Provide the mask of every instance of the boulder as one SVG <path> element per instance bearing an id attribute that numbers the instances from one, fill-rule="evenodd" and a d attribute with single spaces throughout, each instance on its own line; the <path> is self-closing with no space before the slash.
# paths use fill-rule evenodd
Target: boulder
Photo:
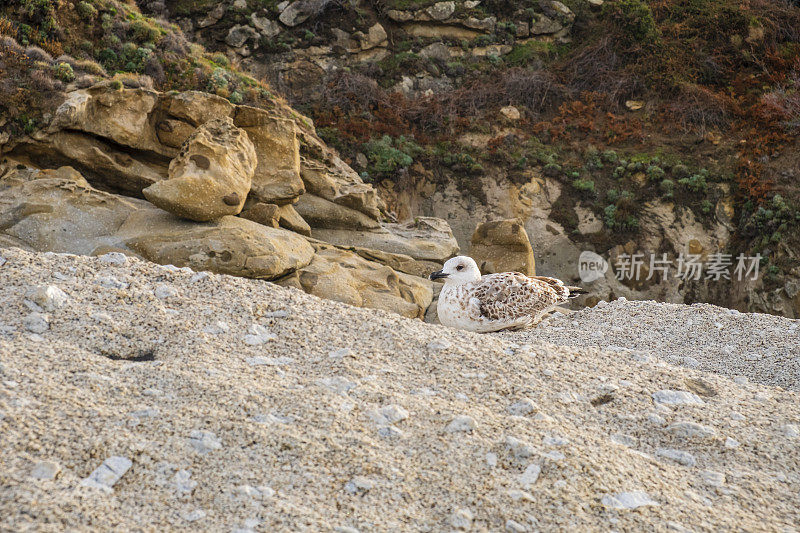
<path id="1" fill-rule="evenodd" d="M 432 291 L 431 284 L 428 280 L 406 274 L 395 272 L 392 268 L 365 259 L 353 253 L 321 243 L 316 245 L 316 254 L 309 265 L 298 270 L 291 275 L 277 281 L 280 285 L 298 288 L 310 294 L 323 298 L 335 300 L 355 306 L 375 308 L 397 313 L 410 318 L 422 318 L 432 299 Z"/>
<path id="2" fill-rule="evenodd" d="M 572 24 L 575 19 L 575 15 L 568 7 L 558 0 L 539 0 L 539 5 L 547 16 L 559 22 L 565 26 Z"/>
<path id="3" fill-rule="evenodd" d="M 521 222 L 516 219 L 509 219 L 486 222 L 478 224 L 471 240 L 470 256 L 476 261 L 483 274 L 513 271 L 520 272 L 529 276 L 535 275 L 535 264 L 533 252 L 528 236 Z"/>
<path id="4" fill-rule="evenodd" d="M 163 95 L 162 107 L 169 115 L 187 122 L 195 127 L 214 119 L 233 116 L 235 108 L 228 100 L 216 95 L 199 91 L 187 91 L 179 93 Z"/>
<path id="5" fill-rule="evenodd" d="M 287 26 L 293 27 L 303 23 L 311 17 L 321 13 L 332 0 L 297 0 L 286 7 L 281 13 L 278 20 Z"/>
<path id="6" fill-rule="evenodd" d="M 234 48 L 239 48 L 245 44 L 249 40 L 258 40 L 259 34 L 255 29 L 248 25 L 236 25 L 231 27 L 225 38 L 225 44 Z"/>
<path id="7" fill-rule="evenodd" d="M 295 205 L 296 210 L 305 221 L 313 228 L 328 230 L 359 230 L 378 229 L 380 225 L 378 221 L 357 210 L 337 204 L 313 194 L 307 193 L 300 197 Z"/>
<path id="8" fill-rule="evenodd" d="M 117 233 L 127 247 L 146 259 L 161 264 L 170 264 L 181 267 L 187 266 L 197 271 L 209 271 L 243 277 L 263 279 L 277 279 L 309 264 L 314 254 L 314 249 L 304 238 L 292 232 L 268 227 L 238 217 L 226 216 L 214 222 L 198 223 L 179 219 L 168 213 L 154 209 L 143 209 L 131 214 Z"/>
<path id="9" fill-rule="evenodd" d="M 530 31 L 531 35 L 544 35 L 556 33 L 563 29 L 563 25 L 556 21 L 542 14 L 538 14 L 535 19 L 531 22 Z"/>
<path id="10" fill-rule="evenodd" d="M 246 205 L 240 216 L 249 220 L 271 227 L 282 227 L 303 235 L 310 236 L 311 232 L 310 226 L 306 222 L 297 212 L 292 205 L 287 205 L 279 206 L 275 204 L 268 204 L 257 202 L 250 205 Z"/>
<path id="11" fill-rule="evenodd" d="M 312 223 L 312 237 L 341 246 L 368 248 L 390 253 L 406 255 L 416 260 L 442 263 L 458 253 L 459 247 L 446 220 L 430 217 L 420 217 L 406 224 L 385 224 L 378 229 L 364 230 L 319 229 Z"/>
<path id="12" fill-rule="evenodd" d="M 258 163 L 253 176 L 250 193 L 253 198 L 264 203 L 289 204 L 306 191 L 300 175 L 300 165 L 299 144 L 295 122 L 290 119 L 281 118 L 270 114 L 264 110 L 247 106 L 237 106 L 233 124 L 246 131 L 255 148 Z"/>
<path id="13" fill-rule="evenodd" d="M 274 21 L 266 17 L 258 17 L 254 11 L 251 15 L 251 23 L 261 34 L 270 39 L 275 37 L 280 33 L 281 29 L 279 25 Z"/>
<path id="14" fill-rule="evenodd" d="M 426 13 L 433 19 L 439 21 L 443 21 L 451 17 L 455 11 L 455 1 L 445 1 L 436 3 L 426 9 Z"/>
<path id="15" fill-rule="evenodd" d="M 234 126 L 232 118 L 226 117 L 208 122 L 197 128 L 184 144 L 179 154 L 169 165 L 169 179 L 157 182 L 143 190 L 145 197 L 155 205 L 176 215 L 198 221 L 209 221 L 228 215 L 235 215 L 241 212 L 251 186 L 251 180 L 256 167 L 256 152 L 245 131 Z"/>

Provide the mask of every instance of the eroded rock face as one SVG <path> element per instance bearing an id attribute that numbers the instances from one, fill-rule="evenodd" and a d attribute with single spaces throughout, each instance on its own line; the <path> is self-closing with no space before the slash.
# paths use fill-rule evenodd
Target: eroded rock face
<path id="1" fill-rule="evenodd" d="M 243 130 L 234 126 L 231 118 L 227 117 L 210 121 L 197 128 L 184 144 L 179 154 L 170 162 L 169 179 L 157 182 L 143 190 L 144 196 L 153 204 L 178 216 L 197 221 L 209 221 L 228 215 L 235 215 L 241 212 L 250 189 L 257 160 L 253 144 Z"/>
<path id="2" fill-rule="evenodd" d="M 535 264 L 533 251 L 527 234 L 521 221 L 514 219 L 506 219 L 479 223 L 473 235 L 471 241 L 470 255 L 477 263 L 483 274 L 513 271 L 520 272 L 529 276 L 535 275 Z"/>
<path id="3" fill-rule="evenodd" d="M 294 287 L 319 297 L 338 301 L 352 305 L 387 310 L 411 318 L 422 318 L 432 299 L 432 291 L 431 284 L 428 280 L 395 271 L 391 268 L 329 245 L 316 244 L 316 254 L 310 264 L 284 279 L 277 281 L 280 285 Z"/>

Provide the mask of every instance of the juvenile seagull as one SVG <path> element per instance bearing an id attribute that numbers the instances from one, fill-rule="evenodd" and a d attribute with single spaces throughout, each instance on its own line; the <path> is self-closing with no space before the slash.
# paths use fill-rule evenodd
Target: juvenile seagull
<path id="1" fill-rule="evenodd" d="M 481 333 L 528 327 L 538 322 L 542 315 L 557 305 L 586 292 L 583 288 L 566 286 L 561 280 L 547 277 L 529 277 L 517 272 L 491 274 L 482 276 L 476 263 L 471 257 L 458 256 L 448 260 L 441 270 L 430 274 L 430 280 L 443 279 L 444 285 L 439 296 L 437 311 L 440 322 L 447 326 Z"/>

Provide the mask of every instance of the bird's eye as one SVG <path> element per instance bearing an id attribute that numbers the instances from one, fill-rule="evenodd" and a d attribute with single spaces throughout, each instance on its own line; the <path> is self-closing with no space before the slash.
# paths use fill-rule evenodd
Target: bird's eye
<path id="1" fill-rule="evenodd" d="M 463 270 L 464 266 L 462 265 L 460 265 L 456 267 L 456 270 L 460 271 Z"/>

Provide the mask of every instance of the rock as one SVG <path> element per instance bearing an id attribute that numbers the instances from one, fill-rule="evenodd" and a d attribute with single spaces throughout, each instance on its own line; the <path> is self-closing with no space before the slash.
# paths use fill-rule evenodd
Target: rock
<path id="1" fill-rule="evenodd" d="M 630 510 L 645 506 L 658 506 L 659 503 L 651 499 L 649 495 L 642 491 L 634 491 L 632 492 L 623 492 L 612 495 L 606 495 L 601 498 L 601 503 L 608 508 L 620 510 Z"/>
<path id="2" fill-rule="evenodd" d="M 471 240 L 470 256 L 474 259 L 483 274 L 513 271 L 520 272 L 529 276 L 535 275 L 535 264 L 533 252 L 528 236 L 522 224 L 516 219 L 498 220 L 478 224 Z"/>
<path id="3" fill-rule="evenodd" d="M 477 425 L 474 419 L 467 415 L 458 415 L 449 423 L 445 430 L 445 431 L 450 433 L 461 432 L 471 432 L 477 429 Z"/>
<path id="4" fill-rule="evenodd" d="M 540 465 L 536 464 L 530 464 L 523 473 L 520 477 L 520 482 L 525 489 L 529 489 L 531 485 L 535 484 L 539 477 L 541 473 L 541 469 Z"/>
<path id="5" fill-rule="evenodd" d="M 194 522 L 202 519 L 206 517 L 207 515 L 206 511 L 202 509 L 193 509 L 195 510 L 181 512 L 181 518 L 188 522 Z"/>
<path id="6" fill-rule="evenodd" d="M 414 19 L 414 15 L 412 12 L 401 10 L 387 10 L 386 15 L 392 20 L 398 22 L 406 22 L 410 21 Z"/>
<path id="7" fill-rule="evenodd" d="M 170 285 L 166 284 L 160 284 L 156 286 L 154 292 L 154 296 L 159 299 L 163 300 L 166 299 L 173 298 L 177 296 L 178 292 L 175 288 Z"/>
<path id="8" fill-rule="evenodd" d="M 369 411 L 367 415 L 376 425 L 383 426 L 387 426 L 406 419 L 409 417 L 409 412 L 400 406 L 395 404 L 391 404 L 380 408 Z"/>
<path id="9" fill-rule="evenodd" d="M 726 478 L 725 474 L 717 472 L 705 470 L 700 472 L 701 479 L 708 485 L 715 487 L 720 487 L 725 484 Z"/>
<path id="10" fill-rule="evenodd" d="M 496 17 L 490 16 L 482 19 L 478 19 L 474 17 L 470 17 L 462 21 L 462 24 L 467 27 L 473 29 L 481 30 L 486 33 L 493 33 L 495 30 L 497 25 L 497 21 Z"/>
<path id="11" fill-rule="evenodd" d="M 277 281 L 280 285 L 294 287 L 319 297 L 340 301 L 351 305 L 381 309 L 397 313 L 410 318 L 421 318 L 432 301 L 431 283 L 427 280 L 406 274 L 397 272 L 386 266 L 366 260 L 353 253 L 320 244 L 316 246 L 317 251 L 309 265 L 299 269 L 292 275 Z"/>
<path id="12" fill-rule="evenodd" d="M 626 108 L 632 111 L 634 111 L 639 110 L 643 108 L 645 104 L 643 101 L 635 100 L 627 100 L 625 103 Z"/>
<path id="13" fill-rule="evenodd" d="M 556 21 L 544 15 L 539 14 L 531 23 L 530 30 L 531 35 L 544 35 L 556 33 L 562 30 L 563 26 Z"/>
<path id="14" fill-rule="evenodd" d="M 34 288 L 29 298 L 47 312 L 52 312 L 62 307 L 68 302 L 69 298 L 60 288 L 54 285 L 48 285 Z"/>
<path id="15" fill-rule="evenodd" d="M 688 467 L 696 466 L 696 458 L 690 453 L 685 451 L 665 448 L 660 448 L 656 450 L 655 455 L 662 458 L 668 459 Z"/>
<path id="16" fill-rule="evenodd" d="M 435 42 L 421 49 L 419 53 L 420 56 L 431 59 L 437 59 L 443 61 L 448 61 L 451 57 L 450 47 L 440 42 Z"/>
<path id="17" fill-rule="evenodd" d="M 464 531 L 469 531 L 472 527 L 474 516 L 470 509 L 464 508 L 456 510 L 450 517 L 448 522 L 453 529 Z"/>
<path id="18" fill-rule="evenodd" d="M 784 434 L 787 438 L 794 439 L 800 437 L 800 426 L 793 424 L 785 424 L 782 429 Z"/>
<path id="19" fill-rule="evenodd" d="M 292 205 L 285 205 L 279 206 L 275 204 L 267 204 L 258 202 L 244 209 L 239 216 L 266 226 L 273 227 L 281 227 L 307 236 L 311 236 L 311 228 L 297 212 Z"/>
<path id="20" fill-rule="evenodd" d="M 535 402 L 528 398 L 526 398 L 521 400 L 510 405 L 507 409 L 510 414 L 516 416 L 524 416 L 539 410 L 538 406 Z"/>
<path id="21" fill-rule="evenodd" d="M 266 17 L 258 17 L 254 11 L 250 18 L 252 25 L 264 36 L 269 39 L 276 37 L 280 33 L 281 29 L 279 25 L 274 21 Z"/>
<path id="22" fill-rule="evenodd" d="M 365 259 L 379 263 L 388 266 L 397 271 L 409 274 L 416 277 L 427 278 L 431 272 L 441 268 L 441 263 L 429 261 L 418 261 L 409 256 L 402 254 L 395 254 L 373 249 L 357 247 L 348 248 Z"/>
<path id="23" fill-rule="evenodd" d="M 435 20 L 442 21 L 451 17 L 455 11 L 455 2 L 453 1 L 437 2 L 425 10 L 428 15 Z"/>
<path id="24" fill-rule="evenodd" d="M 254 324 L 249 328 L 247 336 L 246 334 L 243 339 L 244 343 L 250 346 L 255 346 L 260 345 L 275 339 L 275 335 L 262 325 Z M 267 364 L 260 359 L 247 360 L 249 364 L 254 365 Z"/>
<path id="25" fill-rule="evenodd" d="M 430 261 L 442 263 L 458 253 L 459 247 L 447 222 L 441 219 L 430 217 L 419 217 L 413 221 L 403 224 L 385 224 L 379 229 L 371 231 L 333 231 L 321 229 L 315 229 L 314 224 L 309 221 L 312 226 L 312 236 L 340 246 L 357 246 L 375 249 L 396 254 L 403 254 L 418 260 Z"/>
<path id="26" fill-rule="evenodd" d="M 304 238 L 286 230 L 269 228 L 248 220 L 236 217 L 224 217 L 214 222 L 198 224 L 179 220 L 166 213 L 155 210 L 141 210 L 130 216 L 119 230 L 118 235 L 129 248 L 148 260 L 159 263 L 190 267 L 193 271 L 208 271 L 252 278 L 273 279 L 286 275 L 308 265 L 314 255 L 314 249 Z"/>
<path id="27" fill-rule="evenodd" d="M 61 469 L 60 465 L 52 461 L 39 461 L 34 467 L 29 474 L 32 479 L 52 480 L 57 476 Z"/>
<path id="28" fill-rule="evenodd" d="M 248 40 L 253 39 L 253 40 L 258 39 L 259 33 L 254 29 L 247 25 L 234 25 L 229 30 L 225 38 L 225 44 L 234 48 L 241 48 Z"/>
<path id="29" fill-rule="evenodd" d="M 374 483 L 368 478 L 361 476 L 356 476 L 346 483 L 344 487 L 345 492 L 353 495 L 361 493 L 366 493 L 374 487 Z"/>
<path id="30" fill-rule="evenodd" d="M 510 121 L 516 121 L 520 120 L 521 116 L 520 112 L 517 107 L 511 106 L 506 106 L 500 109 L 500 114 L 505 118 Z"/>
<path id="31" fill-rule="evenodd" d="M 526 442 L 511 436 L 507 436 L 504 441 L 506 446 L 515 458 L 519 460 L 530 458 L 536 454 L 536 450 L 533 446 Z"/>
<path id="32" fill-rule="evenodd" d="M 226 215 L 235 215 L 241 212 L 251 186 L 251 182 L 256 166 L 256 152 L 246 133 L 233 125 L 233 120 L 227 117 L 208 122 L 197 128 L 183 146 L 180 153 L 169 165 L 169 179 L 155 183 L 142 191 L 150 202 L 163 209 L 179 216 L 202 222 L 217 219 Z"/>
<path id="33" fill-rule="evenodd" d="M 677 436 L 687 438 L 708 438 L 716 436 L 716 431 L 712 428 L 697 423 L 686 421 L 681 421 L 672 424 L 666 428 L 667 431 Z"/>
<path id="34" fill-rule="evenodd" d="M 574 13 L 566 6 L 557 0 L 539 0 L 539 5 L 547 16 L 557 21 L 566 26 L 572 23 L 575 19 Z"/>
<path id="35" fill-rule="evenodd" d="M 362 49 L 366 49 L 382 45 L 384 45 L 388 37 L 386 31 L 380 23 L 377 23 L 372 26 L 369 29 L 365 39 L 362 43 Z"/>
<path id="36" fill-rule="evenodd" d="M 118 252 L 111 252 L 98 256 L 98 260 L 104 263 L 120 266 L 126 265 L 127 261 L 127 257 L 124 253 Z"/>
<path id="37" fill-rule="evenodd" d="M 285 204 L 290 203 L 305 192 L 305 187 L 300 175 L 300 157 L 296 123 L 292 120 L 271 115 L 267 111 L 247 106 L 238 106 L 235 111 L 234 124 L 245 131 L 254 147 L 257 158 L 257 164 L 252 180 L 250 195 L 257 200 L 266 203 Z"/>
<path id="38" fill-rule="evenodd" d="M 163 101 L 162 106 L 169 115 L 187 122 L 192 126 L 196 127 L 213 120 L 225 117 L 232 117 L 234 113 L 234 106 L 226 99 L 216 95 L 198 91 L 187 91 L 179 93 L 162 95 Z"/>
<path id="39" fill-rule="evenodd" d="M 666 405 L 702 405 L 705 403 L 700 397 L 693 393 L 687 391 L 665 390 L 660 390 L 653 394 L 653 399 L 655 403 Z"/>
<path id="40" fill-rule="evenodd" d="M 280 13 L 279 20 L 288 27 L 293 27 L 303 23 L 311 17 L 320 13 L 331 0 L 298 0 L 293 2 Z"/>
<path id="41" fill-rule="evenodd" d="M 529 531 L 527 527 L 511 519 L 507 519 L 505 523 L 505 527 L 506 531 L 513 533 L 525 533 Z"/>
<path id="42" fill-rule="evenodd" d="M 199 28 L 204 28 L 215 24 L 222 18 L 224 14 L 227 6 L 223 3 L 218 3 L 208 14 L 208 16 L 202 19 L 197 22 Z"/>
<path id="43" fill-rule="evenodd" d="M 37 312 L 32 312 L 25 316 L 22 321 L 22 324 L 25 329 L 36 334 L 41 334 L 45 332 L 49 329 L 49 319 L 47 315 Z"/>
<path id="44" fill-rule="evenodd" d="M 299 214 L 312 228 L 312 236 L 316 230 L 354 230 L 375 229 L 380 227 L 379 222 L 360 211 L 338 204 L 312 194 L 303 194 L 295 205 L 295 209 Z M 349 245 L 341 242 L 332 242 L 335 244 Z M 316 237 L 330 242 L 330 240 L 323 237 Z M 358 243 L 363 244 L 369 247 L 369 243 Z"/>
<path id="45" fill-rule="evenodd" d="M 119 480 L 131 467 L 132 463 L 129 459 L 119 456 L 112 456 L 107 459 L 86 478 L 81 481 L 81 486 L 90 487 L 100 489 L 106 492 L 110 492 L 112 488 Z"/>
<path id="46" fill-rule="evenodd" d="M 213 432 L 202 430 L 193 430 L 190 434 L 189 443 L 195 450 L 201 454 L 205 454 L 222 447 L 222 443 Z"/>

